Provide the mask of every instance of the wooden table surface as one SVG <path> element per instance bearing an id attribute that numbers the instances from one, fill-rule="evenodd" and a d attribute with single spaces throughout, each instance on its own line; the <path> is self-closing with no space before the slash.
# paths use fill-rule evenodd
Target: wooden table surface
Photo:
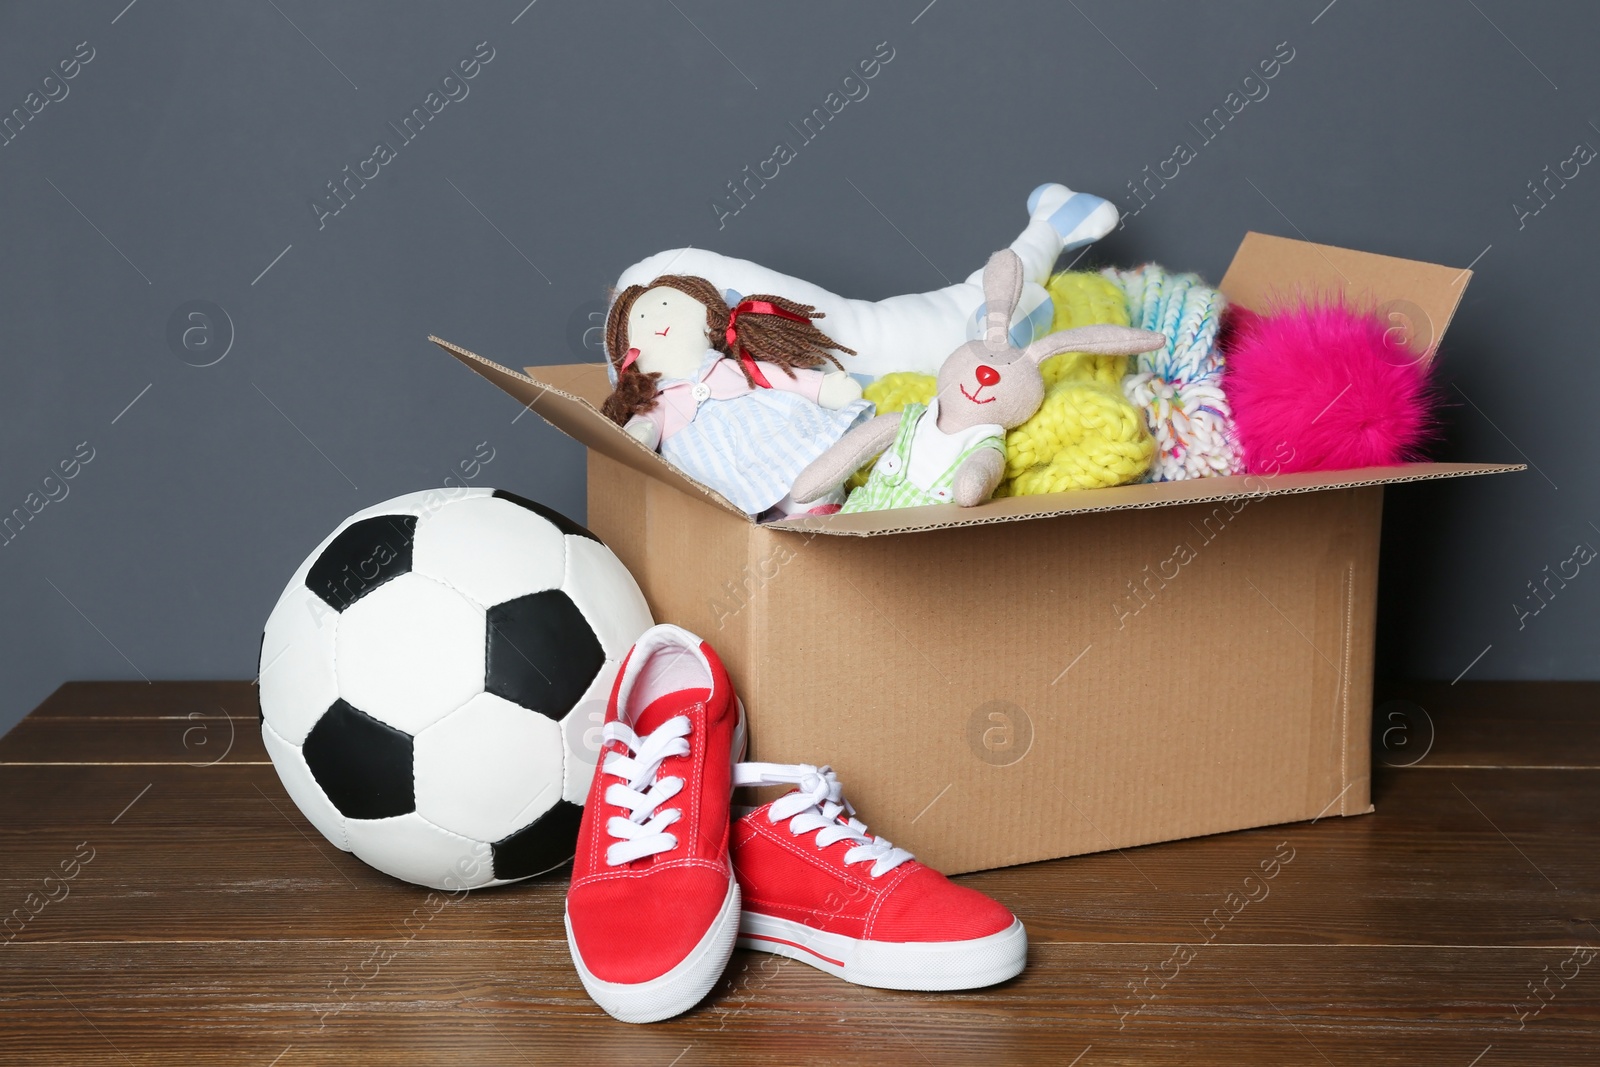
<path id="1" fill-rule="evenodd" d="M 662 1064 L 932 1063 L 1460 1065 L 1600 1063 L 1600 686 L 1571 683 L 1388 686 L 1381 695 L 1374 815 L 1268 828 L 976 874 L 962 879 L 1013 907 L 1031 934 L 1029 967 L 1020 978 L 984 992 L 934 995 L 858 989 L 798 963 L 741 951 L 706 1004 L 676 1021 L 644 1027 L 615 1023 L 586 998 L 569 961 L 561 921 L 565 874 L 449 901 L 383 877 L 327 843 L 288 801 L 260 744 L 253 690 L 243 683 L 69 683 L 0 741 L 0 906 L 13 916 L 0 942 L 0 1062 L 36 1064 Z M 1209 927 L 1201 925 L 1264 859 L 1292 854 L 1263 896 Z"/>

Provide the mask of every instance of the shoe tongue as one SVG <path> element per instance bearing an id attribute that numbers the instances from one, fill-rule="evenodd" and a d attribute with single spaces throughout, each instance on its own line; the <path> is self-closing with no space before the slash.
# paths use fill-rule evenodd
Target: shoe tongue
<path id="1" fill-rule="evenodd" d="M 698 704 L 703 704 L 710 698 L 711 690 L 706 688 L 675 690 L 658 698 L 638 713 L 632 725 L 635 733 L 642 737 L 649 734 L 673 717 L 685 713 Z"/>

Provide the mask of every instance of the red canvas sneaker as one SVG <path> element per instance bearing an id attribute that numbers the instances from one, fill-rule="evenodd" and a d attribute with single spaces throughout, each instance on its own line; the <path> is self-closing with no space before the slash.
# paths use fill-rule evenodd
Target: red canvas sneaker
<path id="1" fill-rule="evenodd" d="M 707 994 L 726 968 L 737 931 L 741 897 L 728 857 L 731 763 L 743 756 L 744 714 L 721 662 L 709 645 L 677 626 L 658 625 L 644 633 L 625 659 L 608 705 L 598 763 L 583 813 L 565 917 L 571 955 L 587 992 L 608 1013 L 625 1022 L 652 1022 L 687 1011 Z"/>
<path id="2" fill-rule="evenodd" d="M 743 898 L 738 946 L 787 956 L 861 985 L 910 990 L 951 990 L 981 987 L 1009 979 L 1024 969 L 1027 946 L 1025 928 L 1007 909 L 982 893 L 953 883 L 938 872 L 915 861 L 910 853 L 870 834 L 842 797 L 840 783 L 830 768 L 743 762 L 735 768 L 735 786 L 794 784 L 799 788 L 737 819 L 733 829 L 733 861 Z"/>

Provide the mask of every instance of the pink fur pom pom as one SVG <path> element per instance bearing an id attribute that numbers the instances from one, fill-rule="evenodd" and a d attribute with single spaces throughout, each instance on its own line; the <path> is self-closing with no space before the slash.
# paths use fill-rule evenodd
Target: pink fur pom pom
<path id="1" fill-rule="evenodd" d="M 1338 301 L 1293 305 L 1262 316 L 1237 306 L 1231 309 L 1223 343 L 1226 360 L 1225 392 L 1233 408 L 1237 437 L 1247 472 L 1258 473 L 1348 469 L 1397 464 L 1417 459 L 1434 425 L 1434 397 L 1427 362 L 1413 354 L 1374 314 L 1357 311 Z"/>

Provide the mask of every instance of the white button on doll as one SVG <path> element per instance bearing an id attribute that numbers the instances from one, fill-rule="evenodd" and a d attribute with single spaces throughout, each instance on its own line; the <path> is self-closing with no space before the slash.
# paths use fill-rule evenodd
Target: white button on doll
<path id="1" fill-rule="evenodd" d="M 754 517 L 776 518 L 836 512 L 843 494 L 799 505 L 788 495 L 798 473 L 874 410 L 833 352 L 851 354 L 811 323 L 822 316 L 812 307 L 769 295 L 752 296 L 730 308 L 714 285 L 700 277 L 663 274 L 648 285 L 628 286 L 613 303 L 606 326 L 606 349 L 616 374 L 616 386 L 601 409 L 607 416 L 697 481 L 715 490 Z"/>

